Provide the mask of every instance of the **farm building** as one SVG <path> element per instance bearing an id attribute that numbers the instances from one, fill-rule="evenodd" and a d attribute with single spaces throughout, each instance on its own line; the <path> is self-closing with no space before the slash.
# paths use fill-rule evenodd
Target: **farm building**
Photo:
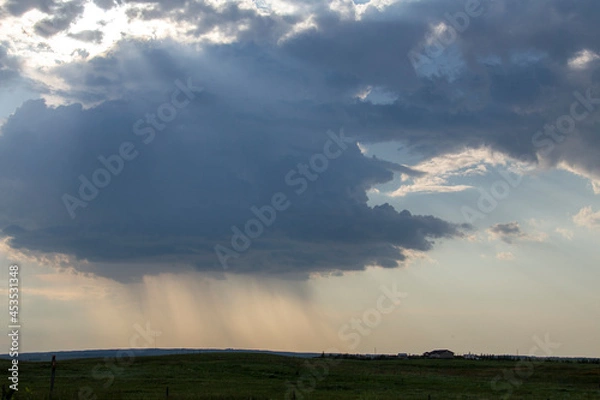
<path id="1" fill-rule="evenodd" d="M 429 352 L 425 352 L 423 355 L 424 357 L 431 358 L 450 359 L 454 358 L 454 354 L 452 351 L 445 349 L 441 349 L 443 350 L 436 350 Z"/>
<path id="2" fill-rule="evenodd" d="M 470 360 L 479 360 L 479 357 L 477 355 L 470 353 L 464 355 L 464 358 Z"/>

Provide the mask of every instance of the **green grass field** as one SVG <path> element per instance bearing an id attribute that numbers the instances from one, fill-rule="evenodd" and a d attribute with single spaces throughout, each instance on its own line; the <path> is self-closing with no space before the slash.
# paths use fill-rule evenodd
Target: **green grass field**
<path id="1" fill-rule="evenodd" d="M 422 359 L 400 360 L 363 360 L 303 359 L 264 354 L 240 353 L 206 353 L 200 354 L 145 357 L 113 359 L 107 363 L 103 359 L 58 360 L 53 400 L 78 399 L 116 400 L 121 399 L 165 399 L 168 386 L 170 399 L 421 399 L 484 399 L 600 399 L 600 365 L 550 362 L 536 364 L 532 370 L 520 369 L 515 361 L 430 360 Z M 20 362 L 19 391 L 12 399 L 47 399 L 50 385 L 50 363 Z M 493 390 L 491 381 L 498 375 L 503 376 L 505 371 L 512 371 L 513 385 L 506 379 L 496 380 L 497 390 Z M 9 362 L 3 359 L 0 363 L 3 372 L 9 367 Z M 503 397 L 509 387 L 514 389 L 509 397 Z M 528 377 L 519 379 L 517 373 Z"/>

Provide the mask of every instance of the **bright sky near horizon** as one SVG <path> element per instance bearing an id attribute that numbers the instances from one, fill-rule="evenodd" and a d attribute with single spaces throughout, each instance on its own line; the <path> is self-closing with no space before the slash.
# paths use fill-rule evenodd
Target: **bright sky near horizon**
<path id="1" fill-rule="evenodd" d="M 527 354 L 545 336 L 557 344 L 548 355 L 600 357 L 600 255 L 598 251 L 600 228 L 600 3 L 594 0 L 466 1 L 424 0 L 326 1 L 4 0 L 0 8 L 0 265 L 19 264 L 22 351 L 130 347 L 138 325 L 158 330 L 159 347 L 246 348 L 319 352 L 334 348 L 342 352 L 419 353 L 442 347 L 461 353 Z M 1 306 L 8 308 L 8 273 L 0 276 Z M 3 337 L 0 347 L 9 349 L 9 338 Z"/>

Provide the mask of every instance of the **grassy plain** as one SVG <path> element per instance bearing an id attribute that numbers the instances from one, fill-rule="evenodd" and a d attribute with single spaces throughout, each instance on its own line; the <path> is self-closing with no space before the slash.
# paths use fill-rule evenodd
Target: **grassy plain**
<path id="1" fill-rule="evenodd" d="M 538 363 L 531 369 L 519 369 L 515 361 L 398 359 L 388 360 L 334 360 L 326 358 L 302 359 L 267 354 L 245 353 L 205 353 L 154 357 L 98 359 L 58 360 L 53 400 L 77 399 L 82 400 L 141 400 L 166 399 L 168 386 L 170 399 L 321 399 L 325 400 L 348 399 L 408 399 L 431 400 L 454 399 L 469 400 L 510 398 L 515 400 L 524 399 L 600 399 L 600 365 L 551 362 Z M 50 362 L 19 362 L 19 391 L 12 399 L 48 399 L 50 380 Z M 6 372 L 10 362 L 0 359 L 0 369 Z"/>

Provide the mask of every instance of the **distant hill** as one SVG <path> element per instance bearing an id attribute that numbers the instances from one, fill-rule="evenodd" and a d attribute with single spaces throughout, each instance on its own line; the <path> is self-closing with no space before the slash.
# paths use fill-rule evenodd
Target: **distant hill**
<path id="1" fill-rule="evenodd" d="M 19 353 L 19 361 L 50 361 L 55 354 L 58 360 L 113 357 L 122 354 L 123 350 L 127 351 L 131 350 L 136 357 L 151 356 L 182 354 L 210 353 L 217 353 L 222 352 L 231 353 L 235 352 L 248 353 L 260 353 L 303 358 L 312 358 L 320 355 L 320 353 L 305 353 L 283 352 L 264 350 L 230 349 L 194 349 L 182 348 L 178 349 L 144 348 L 138 349 L 110 349 L 88 350 L 59 351 L 51 352 L 41 352 Z M 7 354 L 0 354 L 0 359 L 13 359 Z"/>

